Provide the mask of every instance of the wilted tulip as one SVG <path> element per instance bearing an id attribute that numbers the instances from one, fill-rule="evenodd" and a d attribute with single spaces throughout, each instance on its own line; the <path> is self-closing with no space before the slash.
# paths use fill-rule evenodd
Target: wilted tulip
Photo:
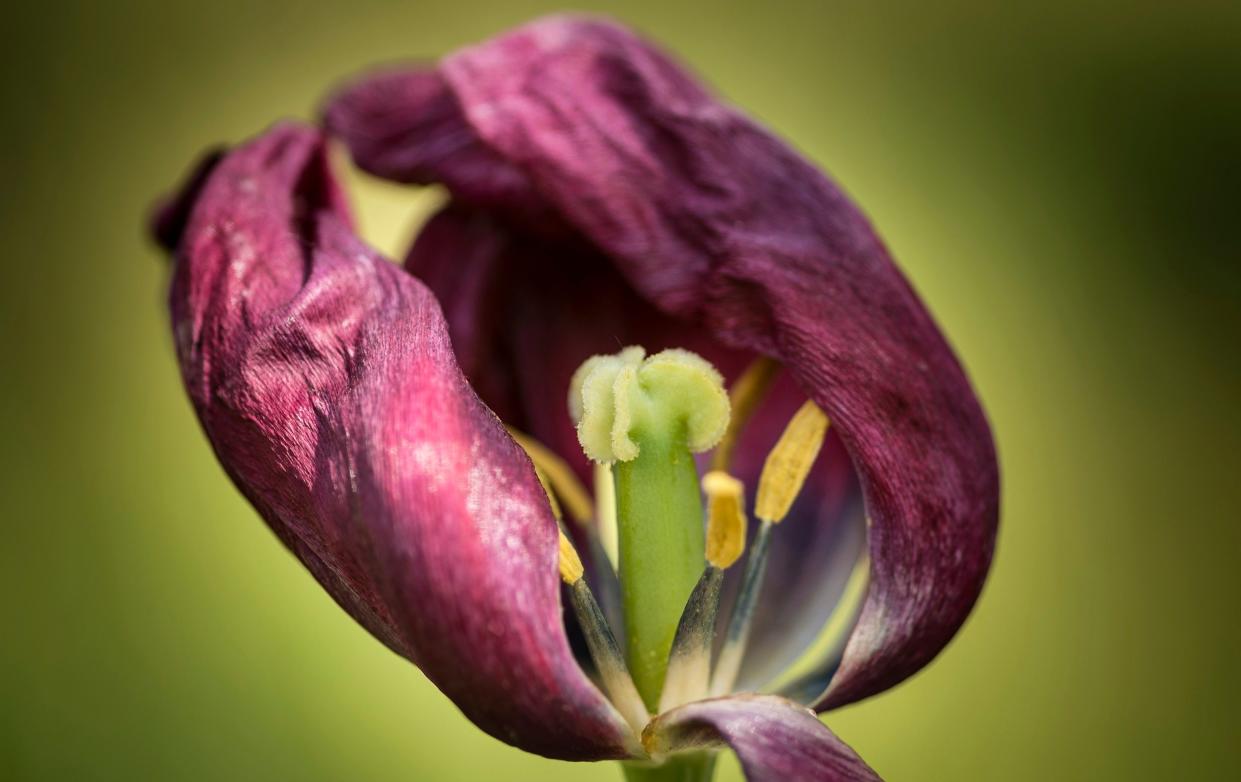
<path id="1" fill-rule="evenodd" d="M 950 348 L 860 212 L 831 182 L 771 133 L 711 96 L 677 64 L 623 27 L 597 20 L 550 17 L 449 57 L 437 65 L 373 74 L 335 94 L 325 110 L 326 131 L 288 123 L 208 160 L 156 217 L 155 233 L 176 258 L 170 310 L 185 385 L 221 464 L 279 537 L 356 621 L 423 671 L 483 731 L 527 751 L 572 760 L 622 759 L 631 779 L 708 779 L 718 747 L 732 747 L 750 780 L 870 780 L 878 777 L 813 714 L 883 691 L 922 668 L 955 634 L 977 598 L 991 559 L 997 520 L 998 476 L 993 444 L 981 408 Z M 327 137 L 340 137 L 363 169 L 400 182 L 444 184 L 451 198 L 421 231 L 402 269 L 357 239 L 327 153 Z"/>

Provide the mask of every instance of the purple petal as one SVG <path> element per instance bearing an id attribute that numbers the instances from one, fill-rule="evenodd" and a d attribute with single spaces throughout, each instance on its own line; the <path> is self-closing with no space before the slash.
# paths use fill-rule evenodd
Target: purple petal
<path id="1" fill-rule="evenodd" d="M 550 218 L 550 209 L 521 170 L 482 143 L 469 125 L 454 94 L 438 71 L 429 68 L 380 71 L 339 91 L 327 104 L 323 122 L 330 132 L 346 142 L 357 165 L 371 173 L 394 181 L 418 184 L 442 183 L 448 186 L 458 199 L 480 206 L 499 206 L 512 210 L 521 209 L 526 219 Z"/>
<path id="2" fill-rule="evenodd" d="M 152 236 L 159 245 L 168 251 L 173 251 L 184 232 L 192 209 L 202 188 L 211 173 L 222 158 L 225 150 L 215 149 L 203 154 L 197 164 L 193 167 L 179 190 L 170 196 L 159 200 L 151 211 L 149 226 Z"/>
<path id="3" fill-rule="evenodd" d="M 940 651 L 965 620 L 980 591 L 992 557 L 998 514 L 998 468 L 988 424 L 966 377 L 947 343 L 861 213 L 835 185 L 767 131 L 709 96 L 669 59 L 618 25 L 554 17 L 449 57 L 441 67 L 479 138 L 527 175 L 540 193 L 614 262 L 628 281 L 663 312 L 705 327 L 727 345 L 779 357 L 802 388 L 828 413 L 860 472 L 870 520 L 871 582 L 861 615 L 822 706 L 836 706 L 879 692 L 917 671 Z"/>
<path id="4" fill-rule="evenodd" d="M 662 714 L 646 730 L 646 741 L 658 751 L 667 752 L 717 746 L 725 743 L 735 751 L 749 782 L 878 782 L 881 778 L 809 710 L 782 698 L 771 696 L 741 695 L 692 703 Z"/>
<path id="5" fill-rule="evenodd" d="M 625 756 L 628 728 L 574 662 L 560 620 L 555 523 L 529 462 L 467 384 L 455 362 L 440 309 L 427 288 L 362 244 L 352 233 L 319 133 L 305 127 L 281 126 L 229 153 L 181 199 L 188 219 L 160 221 L 163 240 L 177 249 L 170 307 L 183 377 L 206 433 L 228 473 L 273 529 L 341 605 L 384 643 L 411 660 L 483 730 L 527 750 L 568 760 Z"/>

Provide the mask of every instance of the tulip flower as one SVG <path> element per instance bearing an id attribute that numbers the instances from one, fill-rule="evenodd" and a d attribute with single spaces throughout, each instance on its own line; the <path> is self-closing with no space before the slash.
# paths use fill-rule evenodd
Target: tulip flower
<path id="1" fill-rule="evenodd" d="M 340 605 L 391 650 L 411 661 L 484 732 L 526 751 L 568 760 L 621 759 L 631 780 L 709 780 L 716 751 L 731 747 L 750 780 L 873 780 L 879 777 L 815 714 L 882 692 L 924 667 L 954 636 L 978 597 L 991 560 L 998 515 L 998 471 L 991 435 L 979 403 L 952 350 L 860 211 L 830 180 L 773 134 L 711 95 L 675 61 L 627 29 L 603 20 L 554 16 L 428 65 L 372 73 L 338 91 L 326 105 L 323 128 L 286 122 L 234 148 L 212 154 L 155 216 L 154 233 L 174 257 L 170 312 L 183 382 L 222 466 L 282 541 Z M 328 149 L 338 137 L 362 169 L 398 182 L 443 185 L 449 199 L 421 230 L 401 267 L 358 239 Z"/>

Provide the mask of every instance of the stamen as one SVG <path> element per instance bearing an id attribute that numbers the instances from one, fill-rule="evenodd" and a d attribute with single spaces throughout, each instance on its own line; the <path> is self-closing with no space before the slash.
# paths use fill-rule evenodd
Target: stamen
<path id="1" fill-rule="evenodd" d="M 559 539 L 560 562 L 559 569 L 562 581 L 568 586 L 572 605 L 603 686 L 613 704 L 639 737 L 651 718 L 633 681 L 614 635 L 583 575 L 582 564 L 572 544 L 562 529 Z"/>
<path id="2" fill-rule="evenodd" d="M 710 693 L 713 698 L 731 693 L 737 677 L 752 625 L 752 619 L 760 584 L 765 574 L 772 522 L 762 521 L 751 546 L 741 586 L 730 621 L 725 641 L 716 664 L 711 682 Z"/>
<path id="3" fill-rule="evenodd" d="M 743 487 L 741 482 L 724 472 L 712 470 L 703 477 L 702 486 L 707 498 L 706 560 L 714 567 L 725 569 L 732 565 L 744 551 L 746 528 Z"/>
<path id="4" fill-rule="evenodd" d="M 760 479 L 754 513 L 759 519 L 776 523 L 783 520 L 804 483 L 824 441 L 829 422 L 826 416 L 813 401 L 807 400 L 795 414 L 767 458 Z"/>
<path id="5" fill-rule="evenodd" d="M 616 570 L 619 562 L 619 547 L 615 484 L 611 465 L 596 463 L 594 467 L 594 484 L 596 503 L 596 528 L 601 546 L 614 571 Z"/>
<path id="6" fill-rule="evenodd" d="M 589 525 L 593 514 L 593 505 L 589 493 L 581 483 L 572 469 L 565 461 L 537 440 L 510 427 L 506 427 L 510 435 L 525 451 L 536 467 L 536 471 L 542 471 L 545 479 L 563 502 L 571 518 L 578 524 L 584 526 Z"/>
<path id="7" fill-rule="evenodd" d="M 553 514 L 558 523 L 563 520 L 561 507 L 552 488 L 546 475 L 542 469 L 536 465 L 535 470 L 536 477 L 544 491 L 547 498 Z"/>
<path id="8" fill-rule="evenodd" d="M 724 572 L 721 567 L 711 566 L 705 569 L 687 602 L 671 646 L 665 680 L 659 706 L 660 713 L 690 702 L 704 698 L 708 692 L 712 646 Z"/>
<path id="9" fill-rule="evenodd" d="M 732 385 L 729 392 L 732 411 L 732 416 L 724 436 L 715 450 L 712 460 L 712 470 L 727 471 L 742 430 L 763 398 L 782 366 L 775 360 L 765 356 L 760 356 L 753 361 Z"/>
<path id="10" fill-rule="evenodd" d="M 742 482 L 723 472 L 712 471 L 703 476 L 702 487 L 708 498 L 708 515 L 706 545 L 706 557 L 709 563 L 686 604 L 672 644 L 664 688 L 660 703 L 661 712 L 708 696 L 711 667 L 711 657 L 724 570 L 733 564 L 744 550 L 746 523 L 744 512 L 744 495 Z"/>
<path id="11" fill-rule="evenodd" d="M 559 535 L 559 571 L 561 579 L 567 584 L 571 586 L 582 580 L 584 575 L 584 567 L 575 549 L 565 533 L 561 531 Z"/>
<path id="12" fill-rule="evenodd" d="M 808 400 L 794 415 L 766 460 L 760 478 L 754 513 L 761 521 L 748 557 L 742 584 L 711 683 L 711 696 L 721 696 L 729 693 L 734 686 L 751 629 L 754 610 L 766 567 L 772 527 L 786 517 L 797 495 L 801 490 L 823 444 L 828 426 L 828 419 L 813 401 Z"/>
<path id="13" fill-rule="evenodd" d="M 558 523 L 563 521 L 561 506 L 553 487 L 554 481 L 543 468 L 549 465 L 561 474 L 561 491 L 570 501 L 571 514 L 584 532 L 588 548 L 588 561 L 598 567 L 610 568 L 611 572 L 594 571 L 603 601 L 612 616 L 619 615 L 619 588 L 615 581 L 615 563 L 607 552 L 601 534 L 608 531 L 590 523 L 590 515 L 580 506 L 584 503 L 589 507 L 590 500 L 569 467 L 552 452 L 533 439 L 509 428 L 516 441 L 527 450 L 535 464 L 535 473 L 547 496 L 552 512 Z M 610 530 L 613 546 L 616 538 L 614 509 Z M 572 556 L 577 557 L 576 552 L 571 551 Z"/>

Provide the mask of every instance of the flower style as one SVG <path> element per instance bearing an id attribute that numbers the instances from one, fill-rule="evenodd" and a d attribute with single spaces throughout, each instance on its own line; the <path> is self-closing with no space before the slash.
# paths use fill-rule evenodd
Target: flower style
<path id="1" fill-rule="evenodd" d="M 733 748 L 750 780 L 871 780 L 879 777 L 813 715 L 887 689 L 926 665 L 956 633 L 977 598 L 991 561 L 998 514 L 998 470 L 989 425 L 949 346 L 861 213 L 835 185 L 771 133 L 713 97 L 667 56 L 619 25 L 592 19 L 553 16 L 426 66 L 370 74 L 331 97 L 321 129 L 287 122 L 233 149 L 211 155 L 156 215 L 154 232 L 176 260 L 169 304 L 183 380 L 211 444 L 228 474 L 284 543 L 340 605 L 387 646 L 416 664 L 480 729 L 527 751 L 570 760 L 629 759 L 635 779 L 720 744 Z M 667 633 L 652 668 L 635 655 L 634 589 L 661 590 L 660 572 L 635 569 L 623 498 L 663 479 L 630 461 L 647 442 L 615 441 L 615 418 L 593 423 L 579 365 L 627 345 L 693 350 L 684 361 L 732 389 L 732 414 L 715 420 L 704 551 L 678 572 L 676 600 L 690 598 L 669 657 Z M 398 182 L 445 185 L 451 199 L 420 232 L 402 269 L 358 240 L 326 149 L 331 136 L 342 139 L 360 168 Z M 673 353 L 605 360 L 605 407 L 619 381 Z M 756 487 L 759 524 L 743 560 L 745 487 Z M 683 423 L 719 396 L 705 386 L 673 419 Z M 559 496 L 572 520 L 561 531 L 553 505 Z M 595 480 L 593 502 L 578 484 Z"/>

